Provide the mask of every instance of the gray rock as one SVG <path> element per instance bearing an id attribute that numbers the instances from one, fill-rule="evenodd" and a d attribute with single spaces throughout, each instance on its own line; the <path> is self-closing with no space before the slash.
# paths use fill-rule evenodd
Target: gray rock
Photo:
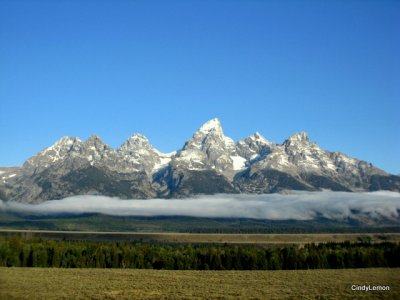
<path id="1" fill-rule="evenodd" d="M 385 190 L 400 191 L 400 177 L 389 174 L 364 161 L 349 157 L 339 152 L 332 152 L 321 149 L 317 144 L 312 143 L 305 132 L 294 134 L 281 144 L 271 143 L 258 132 L 236 143 L 224 134 L 219 119 L 212 119 L 201 126 L 179 151 L 167 154 L 161 153 L 151 145 L 147 138 L 139 134 L 133 135 L 116 150 L 107 145 L 97 136 L 91 136 L 85 143 L 78 138 L 65 137 L 27 160 L 21 168 L 0 168 L 0 196 L 1 200 L 34 203 L 81 194 L 99 194 L 129 199 L 159 197 L 186 197 L 197 194 L 232 193 L 264 193 L 283 192 L 287 190 L 305 190 L 312 191 L 326 189 L 337 191 L 366 191 Z"/>

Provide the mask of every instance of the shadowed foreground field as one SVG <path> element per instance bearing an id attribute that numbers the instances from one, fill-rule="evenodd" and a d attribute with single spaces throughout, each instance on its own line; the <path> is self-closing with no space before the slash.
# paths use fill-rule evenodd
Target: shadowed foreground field
<path id="1" fill-rule="evenodd" d="M 117 269 L 63 269 L 41 268 L 0 268 L 0 299 L 280 299 L 284 298 L 299 299 L 349 299 L 353 298 L 374 299 L 400 299 L 400 269 L 360 269 L 328 270 L 266 271 L 184 271 Z M 352 284 L 357 285 L 371 285 L 389 286 L 391 291 L 351 291 Z"/>

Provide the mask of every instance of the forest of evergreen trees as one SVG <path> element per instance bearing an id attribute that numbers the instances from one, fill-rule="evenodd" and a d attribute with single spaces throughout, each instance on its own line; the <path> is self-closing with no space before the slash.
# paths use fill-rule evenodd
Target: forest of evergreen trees
<path id="1" fill-rule="evenodd" d="M 257 270 L 355 268 L 380 267 L 400 267 L 400 244 L 387 242 L 379 243 L 360 242 L 356 243 L 345 242 L 341 243 L 309 244 L 302 246 L 292 246 L 265 248 L 256 245 L 242 246 L 228 244 L 222 245 L 198 244 L 156 244 L 132 242 L 105 242 L 83 241 L 71 241 L 36 239 L 25 239 L 17 237 L 0 239 L 0 266 L 15 267 L 50 267 L 73 268 L 128 268 L 151 269 L 198 270 Z"/>

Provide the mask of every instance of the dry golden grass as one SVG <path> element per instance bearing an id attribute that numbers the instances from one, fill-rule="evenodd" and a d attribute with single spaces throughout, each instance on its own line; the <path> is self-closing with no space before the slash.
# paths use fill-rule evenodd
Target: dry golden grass
<path id="1" fill-rule="evenodd" d="M 114 269 L 62 269 L 40 268 L 0 268 L 0 299 L 352 299 L 356 298 L 369 299 L 400 299 L 400 269 L 362 269 L 328 270 L 272 271 L 176 271 L 154 270 Z M 390 285 L 390 291 L 370 292 L 351 290 L 351 284 L 364 285 Z"/>

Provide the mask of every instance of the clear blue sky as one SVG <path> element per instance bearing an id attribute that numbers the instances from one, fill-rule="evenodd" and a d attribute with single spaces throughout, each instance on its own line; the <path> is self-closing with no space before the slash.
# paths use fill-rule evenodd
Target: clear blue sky
<path id="1" fill-rule="evenodd" d="M 392 173 L 400 174 L 400 1 L 184 1 L 70 1 L 0 0 L 0 166 L 19 165 L 29 157 L 64 136 L 77 136 L 84 139 L 94 133 L 115 148 L 135 132 L 145 134 L 154 146 L 165 153 L 180 148 L 202 123 L 214 117 L 220 118 L 226 134 L 237 141 L 258 130 L 271 141 L 281 142 L 291 134 L 303 130 L 324 149 L 337 150 L 369 162 Z"/>

